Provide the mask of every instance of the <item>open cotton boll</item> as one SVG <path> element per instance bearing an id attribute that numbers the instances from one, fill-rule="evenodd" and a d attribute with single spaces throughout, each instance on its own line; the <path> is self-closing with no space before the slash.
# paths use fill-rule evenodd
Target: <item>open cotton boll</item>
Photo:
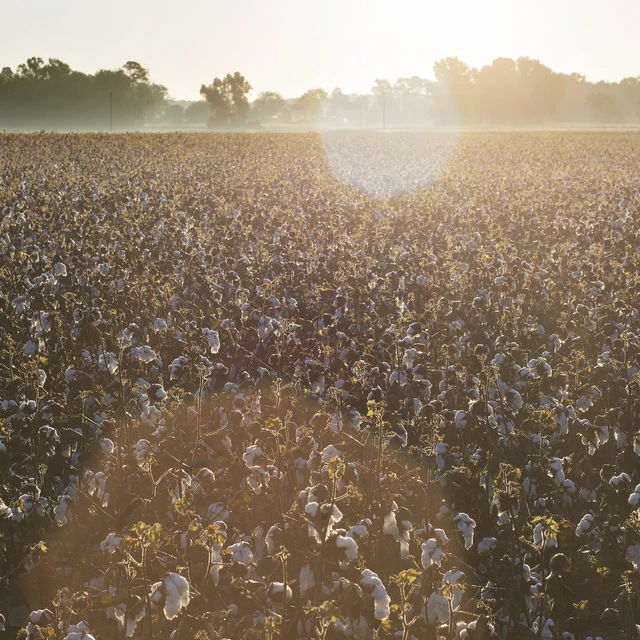
<path id="1" fill-rule="evenodd" d="M 95 640 L 94 636 L 90 633 L 83 630 L 79 631 L 72 631 L 68 633 L 64 638 L 64 640 Z"/>
<path id="2" fill-rule="evenodd" d="M 449 609 L 449 602 L 445 596 L 438 591 L 433 591 L 427 602 L 426 610 L 428 623 L 432 626 L 438 624 L 448 624 L 450 612 Z"/>
<path id="3" fill-rule="evenodd" d="M 473 544 L 474 534 L 474 530 L 476 526 L 476 522 L 465 513 L 460 513 L 455 516 L 453 520 L 456 527 L 459 532 L 462 533 L 465 541 L 465 547 L 467 550 L 471 548 Z"/>
<path id="4" fill-rule="evenodd" d="M 190 601 L 190 593 L 188 581 L 181 575 L 173 572 L 169 572 L 162 581 L 154 584 L 151 588 L 150 599 L 153 605 L 160 606 L 163 602 L 163 609 L 165 617 L 169 620 L 176 618 L 179 614 L 183 607 L 187 607 Z"/>
<path id="5" fill-rule="evenodd" d="M 212 354 L 218 354 L 221 345 L 219 335 L 217 331 L 206 328 L 203 328 L 202 332 L 209 342 L 211 349 Z"/>
<path id="6" fill-rule="evenodd" d="M 243 455 L 243 459 L 247 467 L 251 467 L 255 466 L 255 459 L 263 454 L 262 448 L 257 445 L 250 445 L 246 450 Z"/>
<path id="7" fill-rule="evenodd" d="M 171 572 L 164 580 L 164 584 L 166 593 L 164 611 L 165 616 L 168 620 L 172 620 L 179 614 L 183 607 L 187 607 L 190 600 L 189 585 L 187 580 L 179 574 Z"/>
<path id="8" fill-rule="evenodd" d="M 299 583 L 300 591 L 301 596 L 307 592 L 315 587 L 315 582 L 313 572 L 311 568 L 309 562 L 301 568 L 300 573 Z"/>
<path id="9" fill-rule="evenodd" d="M 112 440 L 108 438 L 104 438 L 100 440 L 100 446 L 103 451 L 110 455 L 114 453 L 115 447 L 115 446 Z"/>
<path id="10" fill-rule="evenodd" d="M 69 515 L 69 508 L 73 501 L 71 497 L 67 495 L 63 495 L 54 510 L 55 519 L 58 526 L 63 526 L 68 523 Z"/>
<path id="11" fill-rule="evenodd" d="M 378 620 L 387 620 L 390 614 L 390 604 L 391 600 L 387 593 L 386 589 L 377 574 L 366 568 L 362 573 L 361 585 L 369 589 L 374 600 L 374 617 Z"/>
<path id="12" fill-rule="evenodd" d="M 614 489 L 620 489 L 627 485 L 631 483 L 631 478 L 627 473 L 623 472 L 618 475 L 615 475 L 610 478 L 609 483 Z"/>
<path id="13" fill-rule="evenodd" d="M 269 588 L 267 596 L 269 600 L 279 602 L 283 601 L 283 594 L 285 591 L 285 587 L 283 583 L 279 582 L 272 582 Z M 286 600 L 290 600 L 293 595 L 292 590 L 288 584 L 286 587 Z"/>
<path id="14" fill-rule="evenodd" d="M 342 452 L 333 445 L 329 445 L 325 447 L 322 453 L 322 459 L 323 463 L 328 464 L 333 460 L 342 456 Z"/>
<path id="15" fill-rule="evenodd" d="M 434 538 L 432 538 L 423 543 L 422 546 L 421 562 L 424 569 L 426 569 L 433 565 L 441 566 L 442 561 L 445 557 L 445 553 L 438 541 Z"/>
<path id="16" fill-rule="evenodd" d="M 127 604 L 122 603 L 113 607 L 109 607 L 106 612 L 106 617 L 117 621 L 119 631 L 123 632 L 126 618 L 127 627 L 125 637 L 133 637 L 138 624 L 146 614 L 145 608 L 141 606 L 135 606 L 127 607 Z"/>
<path id="17" fill-rule="evenodd" d="M 629 504 L 635 507 L 637 507 L 640 503 L 640 484 L 635 487 L 635 488 L 634 492 L 630 495 L 628 500 Z"/>
<path id="18" fill-rule="evenodd" d="M 478 543 L 478 553 L 484 554 L 490 553 L 495 550 L 497 543 L 497 539 L 493 537 L 486 537 Z"/>
<path id="19" fill-rule="evenodd" d="M 594 524 L 595 519 L 593 515 L 589 514 L 585 514 L 580 521 L 576 528 L 575 532 L 578 537 L 582 536 L 591 530 Z"/>
<path id="20" fill-rule="evenodd" d="M 151 450 L 151 444 L 148 440 L 144 439 L 140 439 L 133 447 L 134 453 L 137 459 L 141 460 L 147 457 Z"/>
<path id="21" fill-rule="evenodd" d="M 122 538 L 115 533 L 109 533 L 105 539 L 101 542 L 100 546 L 101 550 L 113 554 L 122 543 Z"/>
<path id="22" fill-rule="evenodd" d="M 357 559 L 358 555 L 358 545 L 354 538 L 338 535 L 336 538 L 336 548 L 344 550 L 344 555 L 347 562 L 351 562 Z"/>
<path id="23" fill-rule="evenodd" d="M 227 549 L 231 554 L 233 562 L 239 562 L 248 565 L 253 561 L 253 554 L 249 543 L 245 541 L 241 541 L 229 546 Z"/>
<path id="24" fill-rule="evenodd" d="M 627 547 L 626 556 L 626 561 L 632 563 L 635 571 L 640 573 L 640 544 L 636 543 Z"/>

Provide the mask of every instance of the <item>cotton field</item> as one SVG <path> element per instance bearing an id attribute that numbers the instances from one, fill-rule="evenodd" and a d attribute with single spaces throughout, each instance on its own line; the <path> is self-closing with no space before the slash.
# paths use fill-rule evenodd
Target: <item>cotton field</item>
<path id="1" fill-rule="evenodd" d="M 24 640 L 325 638 L 433 640 L 637 638 L 640 634 L 640 136 L 608 132 L 501 133 L 333 132 L 329 137 L 318 134 L 0 134 L 0 610 L 6 632 Z"/>

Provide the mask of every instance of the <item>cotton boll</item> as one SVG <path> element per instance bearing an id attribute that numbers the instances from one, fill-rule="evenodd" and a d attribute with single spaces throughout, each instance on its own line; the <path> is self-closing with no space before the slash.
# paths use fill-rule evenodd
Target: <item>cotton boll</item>
<path id="1" fill-rule="evenodd" d="M 154 584 L 151 588 L 150 599 L 153 605 L 158 606 L 163 605 L 163 610 L 165 617 L 169 620 L 176 618 L 179 614 L 183 607 L 187 607 L 190 600 L 190 594 L 189 585 L 186 579 L 179 574 L 170 571 L 162 581 Z"/>
<path id="2" fill-rule="evenodd" d="M 465 542 L 465 547 L 467 550 L 471 548 L 473 544 L 474 530 L 476 526 L 476 522 L 464 513 L 458 513 L 453 519 L 457 529 L 461 534 L 462 532 Z"/>
<path id="3" fill-rule="evenodd" d="M 627 547 L 626 556 L 626 561 L 632 564 L 635 572 L 640 572 L 640 544 L 636 543 Z"/>
<path id="4" fill-rule="evenodd" d="M 441 566 L 442 561 L 445 557 L 445 553 L 439 541 L 435 538 L 431 538 L 422 544 L 421 562 L 424 569 L 426 569 L 433 565 Z"/>
<path id="5" fill-rule="evenodd" d="M 109 533 L 106 538 L 102 541 L 100 545 L 100 549 L 109 553 L 109 554 L 113 554 L 122 543 L 122 538 L 114 533 Z"/>
<path id="6" fill-rule="evenodd" d="M 63 495 L 54 510 L 55 518 L 57 526 L 63 526 L 68 523 L 69 515 L 69 508 L 72 503 L 71 497 L 67 495 Z"/>
<path id="7" fill-rule="evenodd" d="M 241 541 L 228 547 L 227 550 L 231 555 L 232 561 L 242 563 L 248 565 L 253 561 L 253 554 L 249 542 Z"/>
<path id="8" fill-rule="evenodd" d="M 478 553 L 483 554 L 487 554 L 492 552 L 496 549 L 497 542 L 496 538 L 492 537 L 486 537 L 478 543 Z"/>
<path id="9" fill-rule="evenodd" d="M 449 624 L 449 602 L 445 596 L 438 591 L 433 591 L 427 602 L 426 612 L 429 625 L 433 626 L 437 624 Z"/>
<path id="10" fill-rule="evenodd" d="M 344 550 L 344 555 L 347 563 L 352 562 L 357 559 L 358 555 L 358 546 L 355 540 L 351 537 L 342 536 L 341 534 L 336 537 L 336 548 Z"/>
<path id="11" fill-rule="evenodd" d="M 322 451 L 322 459 L 323 463 L 327 464 L 333 460 L 342 456 L 342 452 L 333 445 L 329 445 Z"/>
<path id="12" fill-rule="evenodd" d="M 104 438 L 100 440 L 100 446 L 103 451 L 110 455 L 114 454 L 115 446 L 112 440 L 108 438 Z"/>
<path id="13" fill-rule="evenodd" d="M 378 620 L 387 620 L 390 614 L 390 604 L 391 600 L 387 593 L 386 589 L 377 574 L 366 568 L 362 573 L 362 577 L 360 584 L 370 592 L 374 600 L 374 617 Z"/>
<path id="14" fill-rule="evenodd" d="M 579 537 L 584 535 L 590 531 L 594 524 L 595 520 L 594 516 L 590 514 L 587 514 L 583 516 L 575 530 L 575 534 Z"/>
<path id="15" fill-rule="evenodd" d="M 302 567 L 300 571 L 300 577 L 299 581 L 300 591 L 301 597 L 308 591 L 315 587 L 315 582 L 313 572 L 308 562 L 307 564 Z"/>
<path id="16" fill-rule="evenodd" d="M 219 335 L 217 331 L 206 328 L 202 330 L 202 332 L 209 342 L 212 354 L 218 354 L 221 345 Z"/>

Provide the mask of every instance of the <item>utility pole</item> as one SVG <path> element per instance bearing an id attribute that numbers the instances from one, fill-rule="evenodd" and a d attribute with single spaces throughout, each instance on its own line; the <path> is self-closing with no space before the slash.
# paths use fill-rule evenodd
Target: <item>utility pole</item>
<path id="1" fill-rule="evenodd" d="M 383 84 L 382 91 L 382 127 L 384 131 L 386 128 L 386 88 Z"/>
<path id="2" fill-rule="evenodd" d="M 113 132 L 113 106 L 112 93 L 110 90 L 109 95 L 109 104 L 110 110 L 109 112 L 110 116 L 110 132 Z"/>

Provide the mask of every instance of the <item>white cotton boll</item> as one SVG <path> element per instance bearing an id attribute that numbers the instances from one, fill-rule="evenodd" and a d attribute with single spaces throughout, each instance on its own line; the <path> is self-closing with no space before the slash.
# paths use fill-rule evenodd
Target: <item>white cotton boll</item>
<path id="1" fill-rule="evenodd" d="M 462 533 L 465 541 L 465 547 L 467 550 L 471 548 L 473 544 L 474 530 L 476 526 L 476 522 L 464 513 L 460 513 L 455 516 L 453 520 L 458 531 Z"/>
<path id="2" fill-rule="evenodd" d="M 34 356 L 38 349 L 38 345 L 35 341 L 31 340 L 30 340 L 24 345 L 23 350 L 23 352 L 25 356 Z"/>
<path id="3" fill-rule="evenodd" d="M 632 563 L 635 571 L 640 573 L 640 544 L 634 544 L 627 547 L 626 556 L 626 561 Z"/>
<path id="4" fill-rule="evenodd" d="M 95 640 L 93 635 L 84 631 L 74 631 L 67 633 L 63 640 Z"/>
<path id="5" fill-rule="evenodd" d="M 615 475 L 610 478 L 609 483 L 614 489 L 620 489 L 626 485 L 631 483 L 631 478 L 627 473 L 623 472 L 618 475 Z"/>
<path id="6" fill-rule="evenodd" d="M 247 467 L 251 468 L 255 466 L 255 459 L 263 454 L 262 450 L 259 446 L 255 445 L 250 445 L 246 450 L 243 455 L 243 459 Z"/>
<path id="7" fill-rule="evenodd" d="M 141 439 L 132 447 L 135 455 L 138 460 L 142 460 L 148 456 L 151 450 L 151 443 L 145 439 Z"/>
<path id="8" fill-rule="evenodd" d="M 575 531 L 576 536 L 580 537 L 587 533 L 593 527 L 595 519 L 593 515 L 587 514 L 582 517 Z"/>
<path id="9" fill-rule="evenodd" d="M 230 546 L 226 549 L 232 554 L 232 561 L 242 563 L 248 565 L 253 561 L 253 554 L 249 542 L 241 541 Z"/>
<path id="10" fill-rule="evenodd" d="M 333 445 L 329 445 L 324 448 L 322 455 L 322 459 L 323 463 L 328 464 L 333 460 L 342 456 L 342 452 Z"/>
<path id="11" fill-rule="evenodd" d="M 461 428 L 466 427 L 468 422 L 468 417 L 466 412 L 461 410 L 457 410 L 455 414 L 455 421 L 456 427 Z"/>
<path id="12" fill-rule="evenodd" d="M 190 601 L 190 593 L 188 581 L 182 575 L 171 572 L 164 578 L 163 583 L 165 591 L 165 597 L 164 614 L 167 619 L 171 620 L 178 616 L 183 607 L 187 607 Z"/>
<path id="13" fill-rule="evenodd" d="M 346 535 L 350 537 L 363 537 L 368 536 L 369 532 L 368 527 L 371 526 L 371 520 L 365 519 L 359 523 L 352 526 Z"/>
<path id="14" fill-rule="evenodd" d="M 587 502 L 594 502 L 598 499 L 595 490 L 585 487 L 584 487 L 579 490 L 578 498 L 580 501 Z"/>
<path id="15" fill-rule="evenodd" d="M 72 502 L 71 497 L 67 495 L 63 495 L 54 510 L 55 519 L 58 526 L 63 526 L 67 524 L 69 519 L 68 516 L 69 508 Z"/>
<path id="16" fill-rule="evenodd" d="M 274 602 L 277 604 L 281 604 L 285 599 L 290 600 L 293 596 L 293 592 L 289 585 L 286 586 L 286 593 L 285 590 L 285 585 L 281 582 L 272 582 L 267 591 L 267 598 L 270 602 Z"/>
<path id="17" fill-rule="evenodd" d="M 114 607 L 109 607 L 106 612 L 106 617 L 109 619 L 115 619 L 117 622 L 119 631 L 123 632 L 125 623 L 125 617 L 127 624 L 126 637 L 131 637 L 134 635 L 137 625 L 146 614 L 144 607 L 136 607 L 135 611 L 130 610 L 127 616 L 127 606 L 124 602 Z"/>
<path id="18" fill-rule="evenodd" d="M 427 618 L 429 625 L 433 626 L 437 624 L 449 624 L 449 602 L 445 596 L 438 591 L 434 591 L 430 596 L 427 603 Z"/>
<path id="19" fill-rule="evenodd" d="M 547 618 L 544 622 L 542 629 L 539 635 L 540 640 L 552 640 L 554 636 L 554 631 L 553 631 L 555 624 L 552 620 Z M 538 620 L 534 624 L 534 629 L 538 630 Z"/>
<path id="20" fill-rule="evenodd" d="M 55 263 L 54 266 L 53 271 L 55 276 L 67 277 L 67 269 L 65 264 L 63 263 Z"/>
<path id="21" fill-rule="evenodd" d="M 158 357 L 155 351 L 151 349 L 151 347 L 147 345 L 141 346 L 133 347 L 130 352 L 130 357 L 132 361 L 138 360 L 142 362 L 147 364 L 156 360 Z"/>
<path id="22" fill-rule="evenodd" d="M 315 587 L 315 582 L 313 572 L 311 568 L 309 563 L 308 563 L 302 567 L 300 571 L 300 577 L 299 581 L 300 591 L 301 596 L 307 592 Z"/>
<path id="23" fill-rule="evenodd" d="M 122 543 L 122 538 L 114 533 L 109 533 L 105 539 L 101 542 L 100 547 L 101 550 L 113 554 Z"/>
<path id="24" fill-rule="evenodd" d="M 441 566 L 442 561 L 445 557 L 445 553 L 441 546 L 447 545 L 434 538 L 431 538 L 422 544 L 421 562 L 424 569 L 426 569 L 433 565 Z"/>
<path id="25" fill-rule="evenodd" d="M 112 440 L 108 438 L 102 438 L 100 441 L 100 446 L 103 451 L 110 455 L 114 453 L 115 447 L 115 446 Z"/>
<path id="26" fill-rule="evenodd" d="M 391 600 L 387 593 L 386 589 L 377 574 L 366 568 L 362 573 L 362 578 L 360 584 L 371 589 L 371 594 L 374 600 L 374 617 L 378 620 L 387 620 L 390 614 L 390 604 Z"/>
<path id="27" fill-rule="evenodd" d="M 338 535 L 336 539 L 336 548 L 344 550 L 344 556 L 348 562 L 352 562 L 357 559 L 358 555 L 358 546 L 356 542 L 352 537 L 348 537 L 340 535 Z"/>
<path id="28" fill-rule="evenodd" d="M 497 539 L 493 537 L 486 537 L 478 543 L 478 553 L 484 554 L 490 553 L 495 550 L 497 543 Z"/>
<path id="29" fill-rule="evenodd" d="M 117 372 L 118 368 L 118 360 L 116 354 L 112 352 L 108 352 L 107 354 L 100 354 L 98 358 L 98 365 L 101 370 L 106 371 L 113 376 Z"/>
<path id="30" fill-rule="evenodd" d="M 637 507 L 640 503 L 640 485 L 636 485 L 634 492 L 630 495 L 628 500 L 629 504 L 635 507 Z"/>
<path id="31" fill-rule="evenodd" d="M 67 368 L 64 375 L 65 375 L 65 380 L 67 384 L 69 384 L 74 381 L 76 380 L 77 374 L 76 369 L 72 367 L 68 367 L 70 368 Z"/>
<path id="32" fill-rule="evenodd" d="M 202 332 L 209 342 L 211 349 L 212 354 L 218 354 L 221 345 L 219 335 L 217 331 L 206 328 L 202 330 Z"/>

